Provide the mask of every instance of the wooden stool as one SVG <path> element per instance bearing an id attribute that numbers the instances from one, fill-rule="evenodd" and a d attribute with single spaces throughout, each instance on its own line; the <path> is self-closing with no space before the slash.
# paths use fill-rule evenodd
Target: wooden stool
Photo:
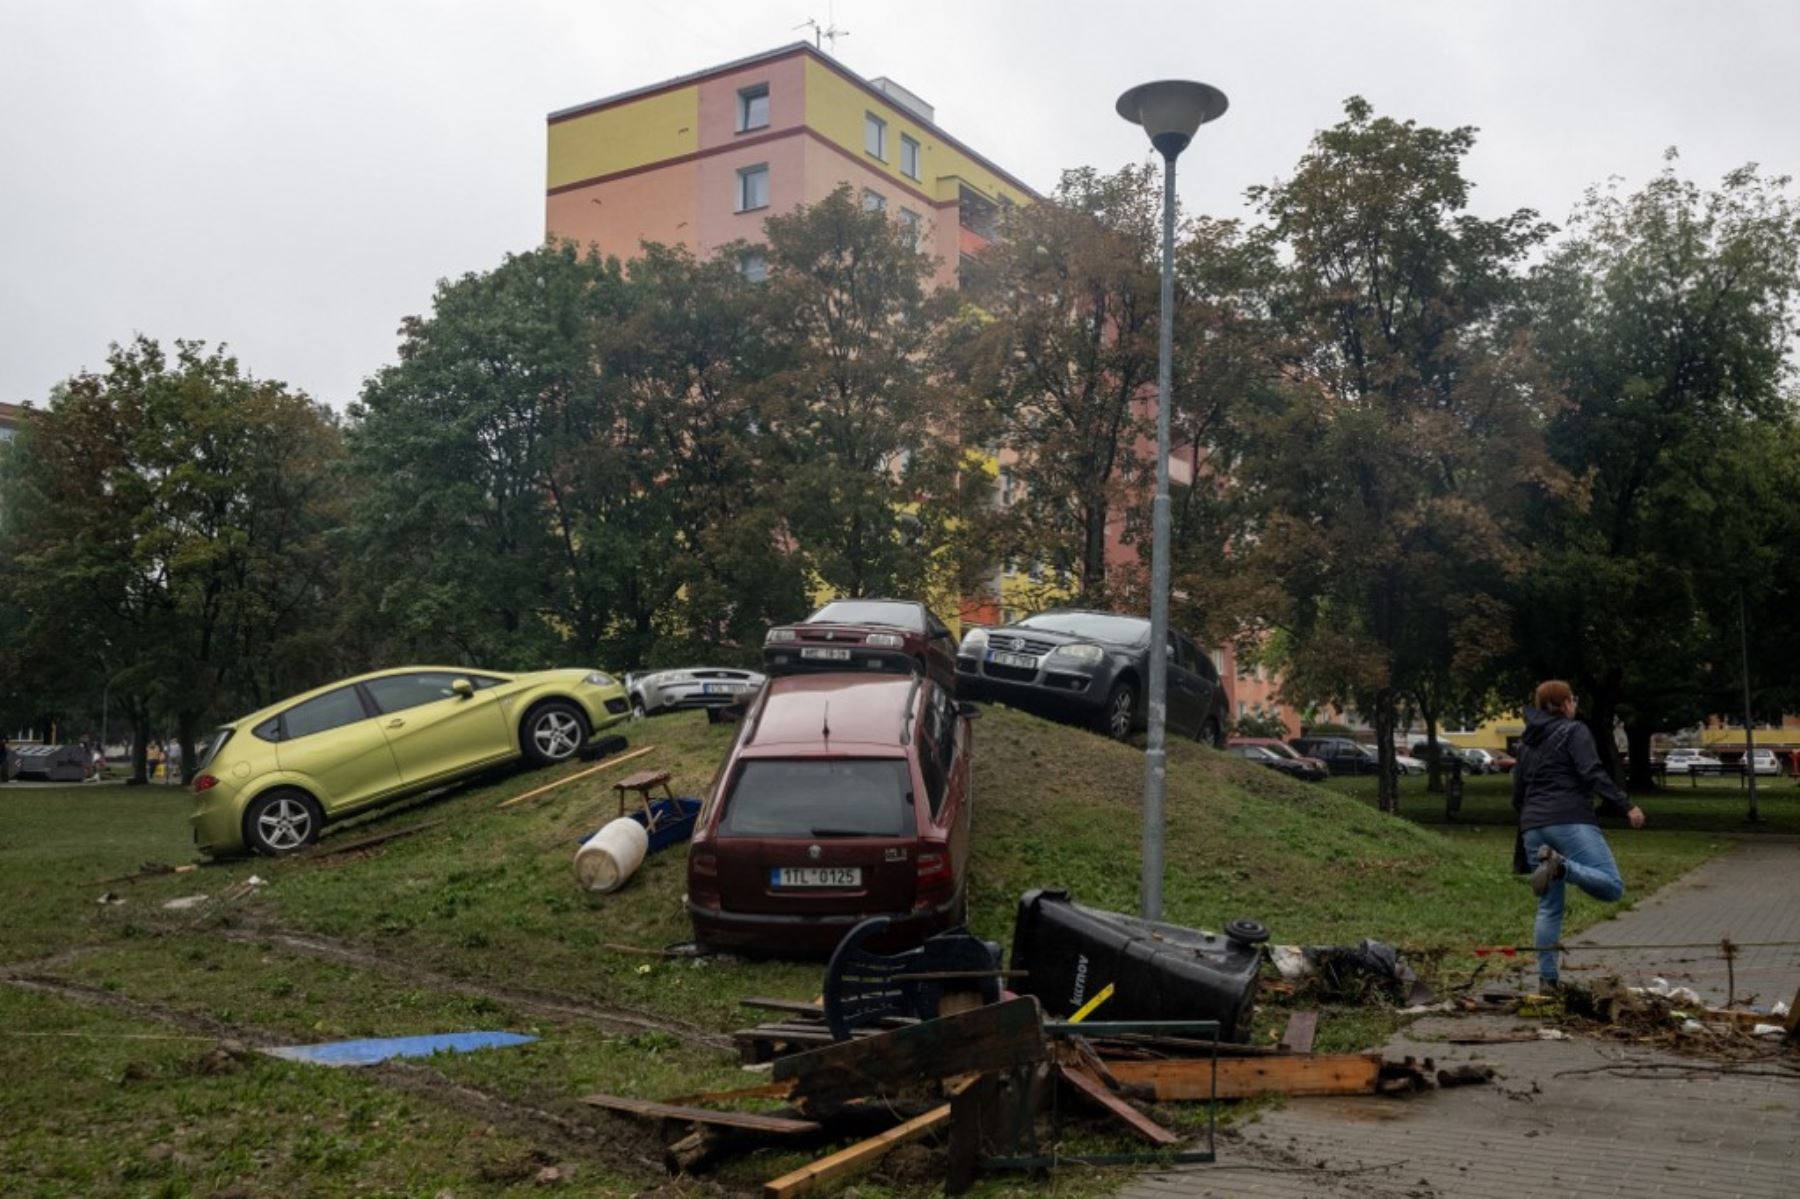
<path id="1" fill-rule="evenodd" d="M 613 788 L 618 799 L 618 816 L 624 816 L 627 792 L 636 792 L 644 808 L 647 831 L 654 831 L 657 826 L 657 816 L 652 804 L 651 791 L 660 786 L 671 803 L 671 811 L 679 807 L 673 803 L 674 797 L 670 785 L 671 772 L 665 770 L 638 771 L 614 784 Z"/>

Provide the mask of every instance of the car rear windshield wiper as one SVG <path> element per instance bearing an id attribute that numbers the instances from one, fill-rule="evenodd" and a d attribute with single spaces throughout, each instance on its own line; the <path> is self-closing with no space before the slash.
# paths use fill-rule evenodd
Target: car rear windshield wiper
<path id="1" fill-rule="evenodd" d="M 816 837 L 857 837 L 880 836 L 885 834 L 868 830 L 847 829 L 824 827 L 816 827 L 809 830 L 810 835 Z"/>

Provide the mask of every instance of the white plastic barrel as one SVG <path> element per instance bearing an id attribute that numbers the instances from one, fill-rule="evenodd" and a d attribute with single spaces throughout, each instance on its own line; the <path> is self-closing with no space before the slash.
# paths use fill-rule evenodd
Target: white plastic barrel
<path id="1" fill-rule="evenodd" d="M 641 865 L 648 851 L 648 835 L 643 825 L 629 818 L 621 817 L 609 823 L 580 846 L 575 857 L 575 869 L 579 883 L 584 889 L 604 893 L 612 892 L 626 883 Z"/>

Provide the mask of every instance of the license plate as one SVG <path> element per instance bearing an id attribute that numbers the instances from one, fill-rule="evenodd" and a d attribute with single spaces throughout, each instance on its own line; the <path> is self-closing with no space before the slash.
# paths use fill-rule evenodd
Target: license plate
<path id="1" fill-rule="evenodd" d="M 1035 670 L 1038 664 L 1036 658 L 1029 656 L 995 651 L 990 653 L 989 661 L 994 664 L 1008 667 Z"/>
<path id="2" fill-rule="evenodd" d="M 741 690 L 742 684 L 722 683 L 708 683 L 704 685 L 703 693 L 711 695 L 716 694 L 735 694 Z"/>
<path id="3" fill-rule="evenodd" d="M 835 661 L 848 661 L 851 657 L 851 651 L 846 648 L 812 647 L 801 648 L 801 657 L 805 659 Z"/>
<path id="4" fill-rule="evenodd" d="M 852 889 L 861 887 L 861 867 L 775 867 L 770 869 L 770 880 L 773 887 Z"/>

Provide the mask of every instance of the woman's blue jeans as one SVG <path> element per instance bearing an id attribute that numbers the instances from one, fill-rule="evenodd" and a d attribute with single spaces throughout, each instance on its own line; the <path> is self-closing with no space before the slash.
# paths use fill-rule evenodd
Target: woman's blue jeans
<path id="1" fill-rule="evenodd" d="M 1598 826 L 1587 824 L 1563 824 L 1525 830 L 1524 841 L 1529 860 L 1535 864 L 1540 846 L 1548 845 L 1565 858 L 1566 877 L 1554 879 L 1539 901 L 1534 930 L 1534 943 L 1539 949 L 1539 973 L 1542 984 L 1555 983 L 1559 977 L 1559 952 L 1551 947 L 1560 943 L 1565 909 L 1565 886 L 1571 882 L 1587 894 L 1606 903 L 1619 900 L 1625 892 L 1624 883 L 1609 846 Z"/>

